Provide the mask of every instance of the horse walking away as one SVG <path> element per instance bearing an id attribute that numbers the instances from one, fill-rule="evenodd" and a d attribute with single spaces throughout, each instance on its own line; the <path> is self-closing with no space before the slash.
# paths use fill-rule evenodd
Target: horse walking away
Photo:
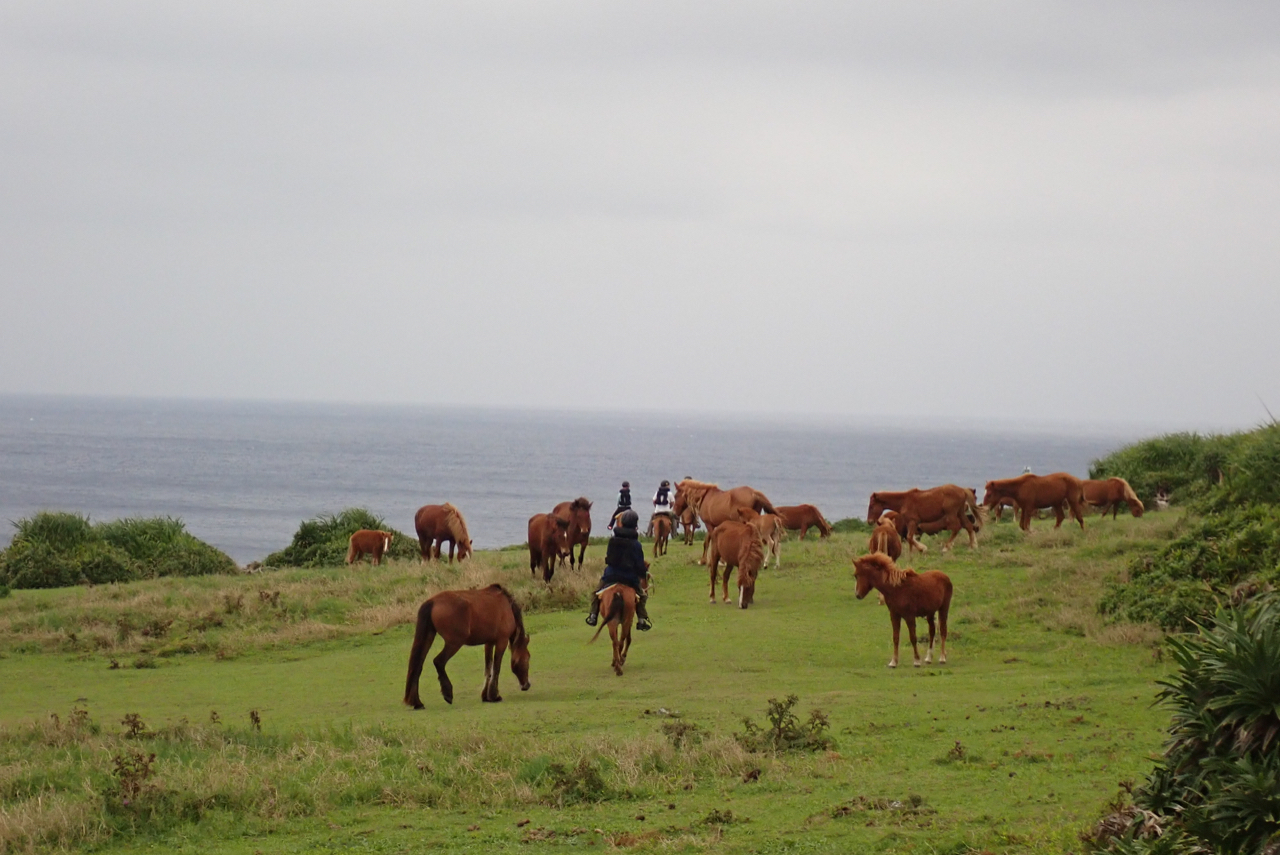
<path id="1" fill-rule="evenodd" d="M 715 527 L 726 521 L 743 521 L 750 516 L 744 516 L 741 511 L 753 511 L 757 513 L 777 513 L 775 508 L 763 493 L 748 486 L 739 486 L 726 491 L 720 489 L 718 485 L 687 478 L 677 483 L 673 511 L 682 516 L 686 508 L 692 508 L 701 520 L 707 532 L 702 558 L 698 563 L 705 563 L 710 547 L 710 538 Z"/>
<path id="2" fill-rule="evenodd" d="M 539 513 L 530 518 L 528 524 L 528 542 L 531 573 L 535 575 L 541 567 L 544 582 L 549 583 L 553 577 L 557 561 L 569 548 L 569 522 L 551 514 Z"/>
<path id="3" fill-rule="evenodd" d="M 775 569 L 780 569 L 780 544 L 787 529 L 781 516 L 774 514 L 761 514 L 748 521 L 759 533 L 763 544 L 766 550 L 764 562 L 766 566 L 770 553 L 775 561 Z"/>
<path id="4" fill-rule="evenodd" d="M 935 533 L 946 529 L 952 534 L 941 549 L 948 552 L 962 528 L 968 534 L 970 548 L 977 549 L 977 534 L 983 523 L 985 512 L 978 503 L 974 491 L 952 484 L 947 484 L 925 490 L 915 489 L 904 491 L 876 491 L 870 497 L 867 522 L 873 526 L 886 509 L 898 512 L 897 531 L 906 539 L 909 551 L 916 549 L 926 553 L 927 547 L 917 539 L 917 533 Z"/>
<path id="5" fill-rule="evenodd" d="M 731 570 L 738 568 L 738 608 L 745 609 L 752 605 L 758 573 L 765 563 L 765 546 L 757 529 L 749 523 L 726 521 L 709 533 L 707 539 L 712 543 L 708 563 L 710 575 L 710 604 L 716 604 L 715 593 L 719 564 L 722 559 L 725 563 L 722 587 L 723 602 L 729 603 L 728 583 Z"/>
<path id="6" fill-rule="evenodd" d="M 892 624 L 893 652 L 888 668 L 897 668 L 899 656 L 900 625 L 903 619 L 907 621 L 909 636 L 913 649 L 915 668 L 922 665 L 918 649 L 916 629 L 916 617 L 925 617 L 929 630 L 929 641 L 924 663 L 931 662 L 935 636 L 935 613 L 940 637 L 940 664 L 946 664 L 947 620 L 954 588 L 948 576 L 938 571 L 930 571 L 920 574 L 909 568 L 898 568 L 888 556 L 877 553 L 854 559 L 857 598 L 862 599 L 874 588 L 882 595 L 889 610 Z"/>
<path id="7" fill-rule="evenodd" d="M 465 520 L 459 510 L 448 502 L 441 505 L 426 505 L 420 508 L 415 515 L 415 529 L 418 536 L 422 561 L 440 560 L 443 544 L 447 541 L 449 545 L 449 562 L 453 564 L 456 546 L 458 560 L 463 561 L 472 554 L 472 544 Z"/>
<path id="8" fill-rule="evenodd" d="M 349 565 L 360 561 L 366 554 L 371 556 L 371 563 L 376 566 L 381 564 L 382 558 L 390 548 L 390 544 L 393 539 L 393 533 L 384 531 L 363 529 L 352 534 L 349 540 L 349 547 L 345 562 Z"/>
<path id="9" fill-rule="evenodd" d="M 654 515 L 651 523 L 654 531 L 653 556 L 655 558 L 666 553 L 673 526 L 670 516 L 664 513 Z"/>
<path id="10" fill-rule="evenodd" d="M 1003 499 L 1012 499 L 1022 531 L 1029 531 L 1032 515 L 1042 508 L 1052 509 L 1056 518 L 1055 529 L 1061 526 L 1064 519 L 1063 504 L 1067 505 L 1073 518 L 1079 523 L 1082 531 L 1085 527 L 1083 486 L 1080 480 L 1063 471 L 1044 476 L 1027 473 L 1015 478 L 987 481 L 982 505 L 989 509 Z"/>
<path id="11" fill-rule="evenodd" d="M 900 558 L 902 551 L 902 541 L 897 526 L 897 513 L 893 511 L 888 511 L 877 521 L 870 538 L 868 548 L 871 553 L 878 553 L 887 555 L 893 562 Z"/>
<path id="12" fill-rule="evenodd" d="M 692 545 L 695 541 L 695 533 L 697 529 L 701 527 L 696 513 L 692 507 L 687 507 L 678 516 L 681 525 L 683 529 L 683 540 L 686 545 Z"/>
<path id="13" fill-rule="evenodd" d="M 1104 516 L 1110 509 L 1115 520 L 1121 503 L 1126 503 L 1133 517 L 1142 517 L 1145 507 L 1125 478 L 1113 477 L 1105 480 L 1082 480 L 1084 501 L 1089 505 L 1100 509 L 1100 515 Z"/>
<path id="14" fill-rule="evenodd" d="M 589 541 L 592 524 L 590 513 L 593 503 L 584 497 L 580 497 L 571 501 L 562 502 L 556 505 L 552 512 L 555 517 L 568 522 L 568 556 L 570 567 L 581 566 L 585 556 L 585 551 Z M 575 565 L 574 546 L 580 546 Z"/>
<path id="15" fill-rule="evenodd" d="M 481 695 L 482 702 L 501 702 L 498 685 L 503 657 L 509 646 L 511 653 L 510 669 L 526 692 L 531 686 L 528 676 L 530 660 L 529 636 L 524 627 L 521 608 L 501 585 L 494 584 L 485 588 L 441 592 L 426 600 L 418 611 L 414 640 L 411 647 L 403 702 L 416 710 L 424 707 L 419 694 L 419 681 L 426 657 L 437 635 L 444 640 L 444 649 L 433 659 L 444 700 L 452 705 L 454 695 L 453 686 L 445 670 L 447 663 L 462 646 L 485 645 L 485 680 Z"/>
<path id="16" fill-rule="evenodd" d="M 831 526 L 816 507 L 810 504 L 803 504 L 795 506 L 779 506 L 776 510 L 777 515 L 781 517 L 787 530 L 798 530 L 800 540 L 805 539 L 808 529 L 812 527 L 817 528 L 821 538 L 828 538 L 832 531 Z"/>
<path id="17" fill-rule="evenodd" d="M 612 666 L 617 676 L 622 676 L 632 639 L 632 631 L 636 610 L 637 595 L 634 589 L 625 584 L 613 584 L 601 590 L 598 594 L 600 599 L 601 611 L 605 618 L 589 642 L 594 642 L 606 626 L 609 630 L 613 651 Z M 648 580 L 643 580 L 642 584 L 648 591 Z"/>

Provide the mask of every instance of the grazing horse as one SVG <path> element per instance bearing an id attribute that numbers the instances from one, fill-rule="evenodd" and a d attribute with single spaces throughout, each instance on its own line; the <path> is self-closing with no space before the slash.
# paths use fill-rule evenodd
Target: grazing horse
<path id="1" fill-rule="evenodd" d="M 562 502 L 556 505 L 552 512 L 555 517 L 565 520 L 568 524 L 568 557 L 571 568 L 575 566 L 574 546 L 581 546 L 576 558 L 576 565 L 580 566 L 583 562 L 590 535 L 592 525 L 590 514 L 592 503 L 583 496 L 574 500 Z"/>
<path id="2" fill-rule="evenodd" d="M 674 512 L 681 516 L 687 507 L 693 508 L 707 530 L 708 538 L 704 543 L 703 558 L 699 563 L 705 563 L 710 547 L 710 537 L 715 527 L 728 520 L 740 521 L 744 519 L 742 510 L 776 514 L 776 510 L 764 494 L 747 486 L 736 487 L 728 491 L 722 490 L 715 484 L 685 479 L 676 484 L 676 495 L 673 505 Z"/>
<path id="3" fill-rule="evenodd" d="M 1134 517 L 1141 517 L 1144 512 L 1144 506 L 1126 480 L 1118 477 L 1102 480 L 1082 480 L 1084 501 L 1091 506 L 1099 507 L 1102 517 L 1110 509 L 1115 520 L 1121 503 L 1125 501 Z"/>
<path id="4" fill-rule="evenodd" d="M 348 565 L 360 561 L 366 553 L 371 556 L 371 563 L 376 566 L 381 564 L 383 555 L 388 551 L 394 534 L 385 531 L 362 529 L 352 534 L 349 540 L 349 547 L 345 561 Z"/>
<path id="5" fill-rule="evenodd" d="M 897 513 L 893 511 L 888 511 L 877 522 L 874 528 L 869 541 L 869 552 L 887 555 L 891 560 L 895 561 L 901 556 L 902 548 L 902 541 L 897 526 Z"/>
<path id="6" fill-rule="evenodd" d="M 926 617 L 929 629 L 929 643 L 924 663 L 931 663 L 935 634 L 935 612 L 937 616 L 941 642 L 939 664 L 946 664 L 947 621 L 953 590 L 952 583 L 946 575 L 938 571 L 928 571 L 920 575 L 911 569 L 899 569 L 888 556 L 876 553 L 854 559 L 857 598 L 862 600 L 873 587 L 882 595 L 890 613 L 892 623 L 893 655 L 887 667 L 896 668 L 898 663 L 900 627 L 901 620 L 906 618 L 916 667 L 922 664 L 918 651 L 916 629 L 916 617 Z"/>
<path id="7" fill-rule="evenodd" d="M 444 649 L 433 660 L 438 676 L 443 697 L 449 704 L 453 702 L 453 687 L 444 667 L 462 646 L 485 645 L 485 681 L 481 696 L 482 702 L 501 702 L 498 683 L 503 657 L 509 645 L 511 650 L 511 669 L 525 692 L 529 689 L 529 636 L 524 628 L 521 609 L 508 592 L 499 584 L 480 589 L 441 592 L 424 601 L 418 612 L 415 635 L 410 654 L 404 699 L 404 703 L 417 710 L 424 707 L 419 694 L 419 682 L 425 659 L 438 633 L 444 641 Z"/>
<path id="8" fill-rule="evenodd" d="M 800 530 L 799 539 L 804 539 L 810 527 L 816 527 L 819 531 L 821 538 L 826 538 L 830 536 L 832 530 L 830 525 L 817 508 L 809 503 L 795 506 L 780 506 L 776 509 L 777 515 L 781 517 L 787 530 Z"/>
<path id="9" fill-rule="evenodd" d="M 724 603 L 730 602 L 727 589 L 730 571 L 736 567 L 738 571 L 738 608 L 746 609 L 753 601 L 755 585 L 759 571 L 765 563 L 765 546 L 757 529 L 749 523 L 726 521 L 707 534 L 711 545 L 711 551 L 708 563 L 710 570 L 710 603 L 716 604 L 715 593 L 718 563 L 723 560 L 725 564 L 722 589 Z"/>
<path id="10" fill-rule="evenodd" d="M 669 540 L 672 532 L 673 524 L 671 518 L 666 514 L 658 514 L 653 518 L 652 523 L 654 533 L 653 558 L 666 554 Z"/>
<path id="11" fill-rule="evenodd" d="M 684 534 L 684 544 L 691 545 L 694 543 L 696 530 L 701 527 L 697 517 L 696 511 L 691 507 L 687 507 L 678 515 Z"/>
<path id="12" fill-rule="evenodd" d="M 949 550 L 962 528 L 968 533 L 970 548 L 977 549 L 976 533 L 981 527 L 984 514 L 977 502 L 973 491 L 953 484 L 949 484 L 925 490 L 915 489 L 900 492 L 878 491 L 871 495 L 867 520 L 868 524 L 875 524 L 885 510 L 898 511 L 898 531 L 907 539 L 908 549 L 928 550 L 916 537 L 917 532 L 932 533 L 949 529 L 951 536 L 942 547 L 943 551 Z"/>
<path id="13" fill-rule="evenodd" d="M 1067 473 L 1061 472 L 1043 476 L 1037 476 L 1029 473 L 1010 479 L 994 480 L 986 482 L 983 503 L 985 507 L 991 508 L 1002 499 L 1012 499 L 1019 518 L 1020 529 L 1029 531 L 1032 515 L 1040 508 L 1052 508 L 1056 518 L 1055 528 L 1060 527 L 1064 519 L 1063 504 L 1067 503 L 1072 517 L 1077 520 L 1082 530 L 1086 527 L 1083 515 L 1084 503 L 1083 486 L 1080 480 Z"/>
<path id="14" fill-rule="evenodd" d="M 419 509 L 415 515 L 415 528 L 419 539 L 422 561 L 440 560 L 443 543 L 447 540 L 450 546 L 449 555 L 449 562 L 453 564 L 456 545 L 458 561 L 462 561 L 469 557 L 472 551 L 472 544 L 465 521 L 458 509 L 448 502 L 442 505 L 426 505 Z"/>
<path id="15" fill-rule="evenodd" d="M 541 513 L 530 518 L 528 522 L 528 542 L 531 573 L 536 575 L 538 568 L 542 568 L 544 582 L 549 583 L 553 577 L 557 560 L 569 549 L 569 522 L 551 514 Z"/>
<path id="16" fill-rule="evenodd" d="M 750 519 L 749 523 L 756 528 L 766 549 L 765 558 L 766 566 L 768 557 L 771 553 L 775 560 L 775 569 L 780 569 L 780 543 L 787 529 L 781 516 L 774 514 L 761 514 Z"/>
<path id="17" fill-rule="evenodd" d="M 625 584 L 615 584 L 607 587 L 598 593 L 600 599 L 601 613 L 605 617 L 590 642 L 595 641 L 606 626 L 609 628 L 613 651 L 612 666 L 617 676 L 622 676 L 627 656 L 632 639 L 632 629 L 636 609 L 637 595 L 634 589 Z M 646 591 L 648 591 L 648 579 L 641 581 Z"/>

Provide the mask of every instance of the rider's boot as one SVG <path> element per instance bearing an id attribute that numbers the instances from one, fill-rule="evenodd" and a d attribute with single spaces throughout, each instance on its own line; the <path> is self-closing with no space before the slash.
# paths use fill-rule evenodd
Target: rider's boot
<path id="1" fill-rule="evenodd" d="M 600 600 L 598 595 L 593 594 L 589 615 L 585 619 L 586 624 L 590 626 L 596 626 L 601 605 Z"/>
<path id="2" fill-rule="evenodd" d="M 652 628 L 652 622 L 647 612 L 647 603 L 648 595 L 641 593 L 637 599 L 636 608 L 637 621 L 636 628 L 641 631 L 646 631 Z"/>

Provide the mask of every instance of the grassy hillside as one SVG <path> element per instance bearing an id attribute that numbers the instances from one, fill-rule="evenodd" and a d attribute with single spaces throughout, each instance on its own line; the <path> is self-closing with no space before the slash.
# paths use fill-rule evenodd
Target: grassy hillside
<path id="1" fill-rule="evenodd" d="M 641 851 L 1079 852 L 1078 834 L 1097 818 L 1120 784 L 1146 774 L 1168 717 L 1150 705 L 1167 670 L 1149 627 L 1103 622 L 1095 608 L 1104 580 L 1164 541 L 1181 515 L 1168 513 L 1054 531 L 1041 521 L 1027 537 L 1008 524 L 991 525 L 979 552 L 930 553 L 913 565 L 950 573 L 956 589 L 948 665 L 889 671 L 889 619 L 873 598 L 855 601 L 849 559 L 866 548 L 863 533 L 784 544 L 782 569 L 763 572 L 751 610 L 707 604 L 707 579 L 693 549 L 677 544 L 655 564 L 654 631 L 637 635 L 625 676 L 612 676 L 607 641 L 590 646 L 581 605 L 602 553 L 589 554 L 586 575 L 558 576 L 550 592 L 531 581 L 522 552 L 490 552 L 459 569 L 395 561 L 382 568 L 297 570 L 251 576 L 159 580 L 88 590 L 16 591 L 0 605 L 0 852 L 61 845 L 113 852 L 421 851 L 550 852 L 569 846 L 632 847 Z M 504 704 L 480 704 L 483 653 L 465 648 L 449 666 L 459 696 L 452 707 L 442 701 L 427 668 L 421 713 L 400 705 L 413 609 L 431 590 L 496 581 L 508 583 L 531 607 L 532 690 L 522 694 L 508 670 L 501 676 Z M 745 716 L 766 729 L 768 701 L 795 694 L 801 721 L 820 708 L 835 746 L 815 751 L 755 752 L 742 743 Z M 119 630 L 153 621 L 168 625 L 163 634 Z"/>

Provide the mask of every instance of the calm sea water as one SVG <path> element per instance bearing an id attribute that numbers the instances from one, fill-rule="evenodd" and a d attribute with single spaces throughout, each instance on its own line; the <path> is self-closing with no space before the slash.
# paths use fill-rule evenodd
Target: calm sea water
<path id="1" fill-rule="evenodd" d="M 675 481 L 686 475 L 727 485 L 751 484 L 779 504 L 815 503 L 830 520 L 865 514 L 870 492 L 952 482 L 977 488 L 990 478 L 1014 476 L 1030 465 L 1037 473 L 1064 470 L 1084 477 L 1090 461 L 1137 437 L 1121 434 L 1056 435 L 1043 432 L 736 423 L 688 416 L 587 415 L 404 407 L 0 397 L 0 519 L 12 521 L 44 509 L 79 511 L 98 521 L 128 516 L 170 515 L 182 518 L 190 531 L 244 563 L 287 545 L 302 519 L 364 505 L 401 531 L 412 533 L 413 512 L 423 504 L 451 501 L 462 509 L 479 548 L 524 542 L 527 518 L 563 500 L 584 495 L 596 502 L 599 534 L 622 480 L 630 480 L 637 505 L 644 508 L 662 478 Z"/>

